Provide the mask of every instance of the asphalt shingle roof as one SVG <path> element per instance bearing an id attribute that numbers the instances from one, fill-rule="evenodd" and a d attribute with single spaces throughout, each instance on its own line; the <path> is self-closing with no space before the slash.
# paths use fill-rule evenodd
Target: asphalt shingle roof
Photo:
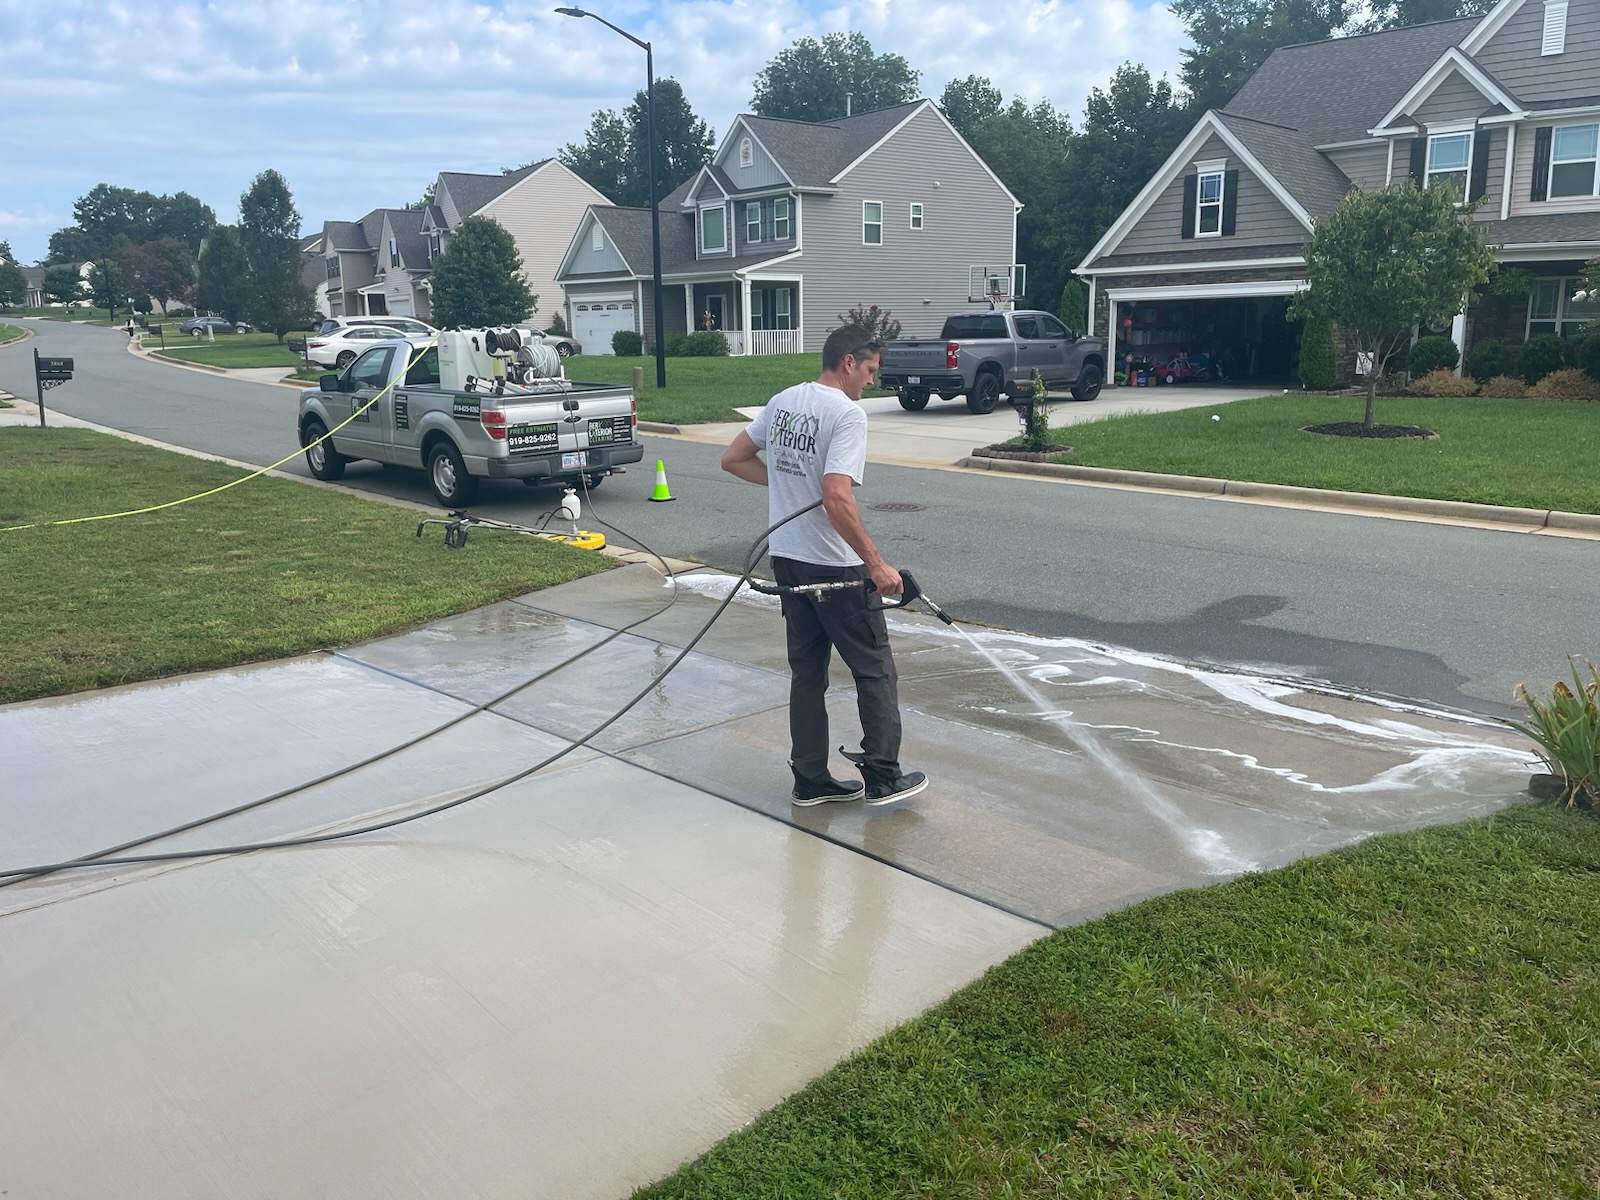
<path id="1" fill-rule="evenodd" d="M 506 174 L 487 174 L 442 172 L 439 178 L 443 182 L 463 219 L 477 212 L 511 187 L 551 160 L 547 158 Z"/>
<path id="2" fill-rule="evenodd" d="M 590 210 L 597 214 L 604 228 L 633 273 L 646 276 L 652 269 L 652 244 L 650 210 L 646 208 L 596 206 Z M 684 262 L 693 262 L 695 258 L 692 222 L 667 208 L 663 201 L 660 223 L 663 271 Z"/>
<path id="3" fill-rule="evenodd" d="M 327 221 L 325 225 L 325 250 L 365 250 L 372 249 L 360 222 L 338 221 Z"/>
<path id="4" fill-rule="evenodd" d="M 1351 181 L 1300 132 L 1276 124 L 1243 117 L 1224 111 L 1217 114 L 1219 120 L 1246 146 L 1262 165 L 1313 217 L 1330 213 L 1351 185 Z"/>
<path id="5" fill-rule="evenodd" d="M 1300 130 L 1313 146 L 1361 140 L 1445 52 L 1465 39 L 1481 18 L 1468 17 L 1381 32 L 1284 47 L 1274 51 L 1223 111 Z"/>
<path id="6" fill-rule="evenodd" d="M 1531 215 L 1512 217 L 1506 220 L 1485 222 L 1480 226 L 1491 245 L 1508 245 L 1555 242 L 1589 243 L 1600 242 L 1600 222 L 1594 213 L 1569 212 Z"/>
<path id="7" fill-rule="evenodd" d="M 1094 261 L 1091 269 L 1126 266 L 1168 265 L 1189 262 L 1223 262 L 1235 259 L 1290 257 L 1302 254 L 1306 243 L 1300 242 L 1270 245 L 1227 246 L 1221 243 L 1208 241 L 1203 246 L 1178 250 L 1104 255 Z"/>

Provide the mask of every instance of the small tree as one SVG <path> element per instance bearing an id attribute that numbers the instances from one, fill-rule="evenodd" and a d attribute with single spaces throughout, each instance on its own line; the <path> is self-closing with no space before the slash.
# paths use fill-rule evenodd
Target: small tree
<path id="1" fill-rule="evenodd" d="M 0 307 L 20 306 L 26 297 L 27 289 L 27 281 L 22 269 L 12 262 L 4 261 L 0 263 Z"/>
<path id="2" fill-rule="evenodd" d="M 1332 323 L 1326 316 L 1307 320 L 1302 334 L 1298 372 L 1303 387 L 1315 391 L 1326 391 L 1333 387 L 1337 379 L 1336 358 Z"/>
<path id="3" fill-rule="evenodd" d="M 235 323 L 245 320 L 247 264 L 237 232 L 233 226 L 218 226 L 212 231 L 199 264 L 199 278 L 196 290 L 196 305 L 208 312 L 218 314 Z"/>
<path id="4" fill-rule="evenodd" d="M 46 295 L 51 296 L 63 303 L 70 303 L 82 298 L 82 279 L 76 266 L 60 265 L 48 269 L 43 277 L 42 289 Z"/>
<path id="5" fill-rule="evenodd" d="M 91 269 L 89 280 L 91 297 L 96 305 L 106 308 L 110 317 L 114 317 L 125 296 L 122 271 L 116 261 L 108 259 L 95 264 Z"/>
<path id="6" fill-rule="evenodd" d="M 1087 332 L 1089 327 L 1088 314 L 1088 289 L 1084 281 L 1075 276 L 1070 276 L 1064 284 L 1056 314 L 1068 328 L 1081 334 Z"/>
<path id="7" fill-rule="evenodd" d="M 1027 411 L 1023 435 L 1023 444 L 1029 451 L 1044 451 L 1051 443 L 1051 432 L 1048 408 L 1048 395 L 1046 386 L 1039 370 L 1033 369 L 1030 385 L 1030 405 Z"/>
<path id="8" fill-rule="evenodd" d="M 301 280 L 301 255 L 298 244 L 301 219 L 284 178 L 273 169 L 261 172 L 241 197 L 239 233 L 245 264 L 244 318 L 259 329 L 272 331 L 280 342 L 312 306 L 311 292 Z"/>
<path id="9" fill-rule="evenodd" d="M 893 318 L 891 310 L 882 308 L 876 304 L 865 306 L 859 305 L 836 317 L 841 325 L 856 325 L 867 331 L 872 336 L 880 340 L 891 340 L 901 337 L 902 327 L 900 322 Z"/>
<path id="10" fill-rule="evenodd" d="M 537 297 L 528 288 L 513 238 L 499 223 L 487 217 L 469 217 L 457 226 L 443 255 L 434 262 L 431 275 L 434 320 L 441 328 L 489 326 L 520 323 L 537 311 Z"/>
<path id="11" fill-rule="evenodd" d="M 1373 430 L 1377 378 L 1396 351 L 1409 341 L 1413 326 L 1442 323 L 1460 311 L 1468 291 L 1487 280 L 1494 265 L 1491 249 L 1454 191 L 1445 185 L 1419 189 L 1404 185 L 1372 192 L 1351 190 L 1330 215 L 1318 221 L 1305 255 L 1310 288 L 1294 299 L 1290 315 L 1301 319 L 1327 318 L 1345 329 L 1369 363 L 1363 430 Z"/>

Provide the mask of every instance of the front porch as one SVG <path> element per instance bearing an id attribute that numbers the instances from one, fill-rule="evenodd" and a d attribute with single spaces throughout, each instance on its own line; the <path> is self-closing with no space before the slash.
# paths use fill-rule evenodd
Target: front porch
<path id="1" fill-rule="evenodd" d="M 803 333 L 800 322 L 800 279 L 755 279 L 730 276 L 726 279 L 684 284 L 682 288 L 686 327 L 691 331 L 718 330 L 727 338 L 731 355 L 754 356 L 802 353 Z"/>

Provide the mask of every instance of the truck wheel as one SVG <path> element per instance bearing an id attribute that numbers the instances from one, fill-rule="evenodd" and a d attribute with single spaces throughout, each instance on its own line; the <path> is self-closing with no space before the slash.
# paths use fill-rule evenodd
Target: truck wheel
<path id="1" fill-rule="evenodd" d="M 970 412 L 981 415 L 990 413 L 996 408 L 1000 395 L 1000 379 L 995 375 L 987 372 L 977 376 L 973 387 L 968 394 L 967 403 Z"/>
<path id="2" fill-rule="evenodd" d="M 430 450 L 428 456 L 428 476 L 432 490 L 442 506 L 452 508 L 470 503 L 476 494 L 476 480 L 468 474 L 460 453 L 451 442 L 440 440 Z"/>
<path id="3" fill-rule="evenodd" d="M 328 432 L 326 428 L 319 420 L 313 419 L 306 423 L 302 431 L 302 441 L 309 470 L 316 479 L 326 481 L 338 480 L 343 477 L 348 460 L 334 449 L 330 441 L 322 440 Z"/>
<path id="4" fill-rule="evenodd" d="M 1081 401 L 1093 401 L 1100 393 L 1103 382 L 1103 371 L 1097 364 L 1089 363 L 1082 367 L 1077 381 L 1072 387 L 1072 394 L 1075 399 Z"/>
<path id="5" fill-rule="evenodd" d="M 904 410 L 914 412 L 924 410 L 929 402 L 930 394 L 927 390 L 920 390 L 904 389 L 898 392 L 898 402 Z"/>

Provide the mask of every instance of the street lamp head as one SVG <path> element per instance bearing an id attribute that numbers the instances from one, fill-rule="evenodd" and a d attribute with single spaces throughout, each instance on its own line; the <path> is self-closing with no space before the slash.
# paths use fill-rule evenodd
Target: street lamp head
<path id="1" fill-rule="evenodd" d="M 554 11 L 560 14 L 572 17 L 584 17 L 588 15 L 585 11 L 578 7 L 558 7 Z"/>

